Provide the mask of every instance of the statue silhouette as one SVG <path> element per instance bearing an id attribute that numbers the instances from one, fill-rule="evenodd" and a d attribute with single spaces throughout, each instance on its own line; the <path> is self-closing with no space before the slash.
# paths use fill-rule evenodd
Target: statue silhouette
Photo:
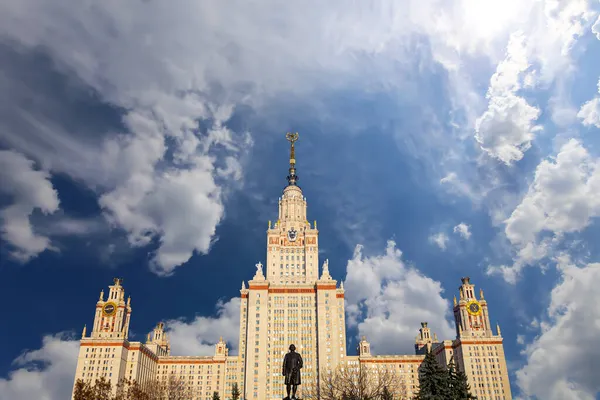
<path id="1" fill-rule="evenodd" d="M 290 351 L 285 355 L 283 362 L 283 369 L 282 373 L 285 378 L 285 382 L 287 395 L 284 400 L 297 400 L 296 394 L 297 386 L 301 384 L 301 379 L 300 370 L 303 366 L 302 356 L 294 350 L 296 350 L 295 345 L 291 344 L 289 348 Z M 289 396 L 291 391 L 291 397 Z"/>

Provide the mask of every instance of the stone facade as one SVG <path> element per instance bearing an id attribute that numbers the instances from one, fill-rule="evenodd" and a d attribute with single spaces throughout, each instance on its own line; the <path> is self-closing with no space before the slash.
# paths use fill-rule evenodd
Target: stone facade
<path id="1" fill-rule="evenodd" d="M 211 399 L 214 391 L 218 391 L 221 399 L 230 399 L 232 384 L 236 382 L 245 400 L 281 399 L 285 392 L 281 370 L 282 360 L 290 344 L 294 343 L 303 357 L 302 384 L 297 392 L 300 398 L 318 385 L 319 377 L 340 366 L 354 370 L 365 368 L 391 370 L 399 379 L 396 395 L 398 399 L 411 399 L 418 389 L 418 372 L 426 349 L 432 350 L 441 364 L 447 365 L 451 358 L 467 375 L 471 386 L 480 400 L 511 400 L 511 395 L 500 330 L 494 335 L 490 327 L 487 304 L 481 291 L 479 299 L 475 298 L 473 285 L 465 277 L 459 291 L 461 301 L 453 301 L 457 333 L 455 340 L 438 341 L 424 322 L 416 341 L 414 355 L 372 355 L 366 337 L 360 341 L 357 356 L 347 356 L 344 292 L 343 284 L 331 278 L 326 259 L 319 273 L 319 240 L 316 220 L 312 225 L 308 220 L 306 199 L 297 183 L 293 141 L 288 182 L 279 201 L 278 220 L 273 224 L 269 221 L 267 232 L 266 272 L 261 263 L 256 264 L 256 273 L 247 286 L 243 281 L 241 289 L 239 355 L 229 356 L 226 343 L 221 340 L 216 344 L 214 356 L 171 356 L 168 336 L 160 322 L 143 343 L 127 341 L 132 310 L 120 280 L 115 279 L 107 298 L 101 293 L 97 303 L 93 328 L 89 336 L 83 330 L 75 379 L 93 380 L 105 376 L 114 386 L 123 378 L 145 383 L 152 379 L 166 380 L 172 374 L 189 383 L 194 400 Z"/>

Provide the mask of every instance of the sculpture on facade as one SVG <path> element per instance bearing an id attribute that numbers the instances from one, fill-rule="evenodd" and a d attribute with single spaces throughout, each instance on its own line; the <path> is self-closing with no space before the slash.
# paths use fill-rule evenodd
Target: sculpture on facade
<path id="1" fill-rule="evenodd" d="M 283 369 L 282 373 L 285 378 L 286 391 L 287 395 L 283 400 L 298 400 L 296 396 L 297 386 L 301 384 L 301 380 L 300 371 L 303 366 L 303 363 L 301 355 L 295 351 L 296 349 L 294 344 L 290 344 L 289 351 L 285 356 L 283 362 Z M 291 397 L 289 396 L 291 391 Z"/>

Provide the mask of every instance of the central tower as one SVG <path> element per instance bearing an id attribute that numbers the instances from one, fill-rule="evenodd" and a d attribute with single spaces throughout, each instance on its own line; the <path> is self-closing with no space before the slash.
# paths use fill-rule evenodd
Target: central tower
<path id="1" fill-rule="evenodd" d="M 314 283 L 318 278 L 318 233 L 316 222 L 311 226 L 307 218 L 307 203 L 301 189 L 297 184 L 299 178 L 296 174 L 295 143 L 298 139 L 298 133 L 287 133 L 286 137 L 290 143 L 290 153 L 288 183 L 278 201 L 278 218 L 273 226 L 270 220 L 267 235 L 267 278 L 271 283 L 288 284 Z"/>
<path id="2" fill-rule="evenodd" d="M 242 282 L 240 313 L 240 367 L 243 397 L 248 400 L 281 399 L 284 394 L 284 381 L 281 372 L 283 358 L 289 346 L 294 344 L 303 357 L 302 382 L 298 393 L 300 397 L 318 390 L 320 376 L 337 366 L 346 356 L 346 341 L 344 299 L 344 291 L 330 275 L 327 260 L 323 265 L 322 273 L 319 277 L 318 234 L 316 220 L 312 226 L 307 219 L 307 202 L 298 183 L 299 178 L 296 172 L 295 146 L 299 133 L 289 133 L 285 135 L 290 144 L 290 156 L 287 183 L 278 202 L 278 217 L 274 224 L 269 220 L 267 232 L 266 272 L 260 262 L 256 266 L 256 273 L 247 286 Z"/>

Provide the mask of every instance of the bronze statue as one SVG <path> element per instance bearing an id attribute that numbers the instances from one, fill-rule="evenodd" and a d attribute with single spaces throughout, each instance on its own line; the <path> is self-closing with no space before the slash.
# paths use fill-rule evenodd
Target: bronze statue
<path id="1" fill-rule="evenodd" d="M 302 356 L 294 350 L 296 350 L 294 343 L 289 348 L 290 351 L 285 355 L 283 362 L 283 369 L 282 373 L 285 377 L 285 381 L 287 396 L 283 400 L 298 400 L 296 396 L 297 386 L 301 384 L 300 370 L 303 366 Z M 290 391 L 292 395 L 290 399 Z"/>

